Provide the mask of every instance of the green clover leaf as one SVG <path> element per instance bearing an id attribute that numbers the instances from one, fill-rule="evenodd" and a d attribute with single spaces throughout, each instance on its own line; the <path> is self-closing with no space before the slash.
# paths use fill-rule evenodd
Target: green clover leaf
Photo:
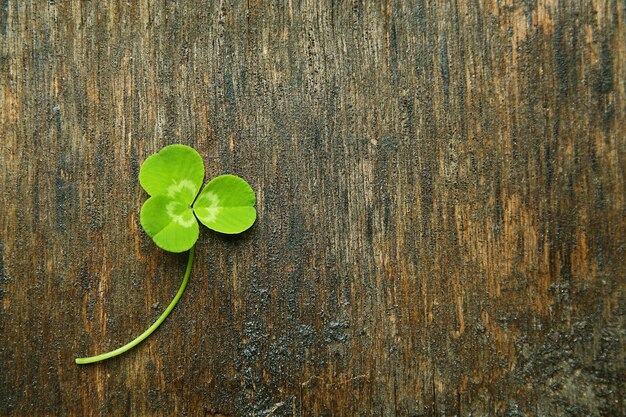
<path id="1" fill-rule="evenodd" d="M 139 181 L 144 190 L 151 196 L 164 196 L 184 203 L 191 204 L 199 191 L 205 176 L 204 164 L 200 155 L 192 147 L 176 144 L 165 147 L 157 153 L 147 158 L 140 168 Z"/>
<path id="2" fill-rule="evenodd" d="M 199 236 L 199 227 L 192 211 L 187 204 L 164 196 L 153 196 L 146 201 L 142 207 L 140 215 L 140 221 L 147 234 L 151 237 L 158 247 L 171 252 L 183 252 L 189 250 L 196 242 Z"/>
<path id="3" fill-rule="evenodd" d="M 182 284 L 173 300 L 155 323 L 131 342 L 117 349 L 101 355 L 76 359 L 76 364 L 85 364 L 97 362 L 116 356 L 129 350 L 138 344 L 156 330 L 174 308 L 185 289 L 190 275 L 194 254 L 195 244 L 199 236 L 199 227 L 198 220 L 207 227 L 215 231 L 227 234 L 238 234 L 250 228 L 256 220 L 255 193 L 248 183 L 241 178 L 230 174 L 218 176 L 209 182 L 199 194 L 205 175 L 204 165 L 201 157 L 192 147 L 177 144 L 168 146 L 145 160 L 140 169 L 139 178 L 140 184 L 150 197 L 143 205 L 140 212 L 140 222 L 145 231 L 159 247 L 167 251 L 179 253 L 189 251 L 187 266 Z"/>
<path id="4" fill-rule="evenodd" d="M 201 192 L 193 206 L 193 210 L 199 220 L 210 229 L 227 234 L 235 234 L 240 233 L 252 226 L 256 219 L 256 211 L 254 207 L 256 200 L 254 192 L 248 183 L 239 177 L 232 175 L 222 175 L 211 180 Z"/>
<path id="5" fill-rule="evenodd" d="M 218 232 L 229 234 L 241 233 L 251 227 L 256 218 L 254 191 L 246 181 L 234 175 L 224 175 L 214 178 L 198 195 L 204 176 L 204 167 L 201 157 L 193 148 L 182 145 L 172 145 L 164 148 L 159 152 L 151 156 L 142 164 L 139 175 L 140 183 L 144 189 L 151 197 L 144 204 L 141 210 L 140 219 L 143 228 L 159 247 L 170 252 L 183 252 L 189 250 L 198 239 L 199 229 L 196 217 L 207 227 Z"/>

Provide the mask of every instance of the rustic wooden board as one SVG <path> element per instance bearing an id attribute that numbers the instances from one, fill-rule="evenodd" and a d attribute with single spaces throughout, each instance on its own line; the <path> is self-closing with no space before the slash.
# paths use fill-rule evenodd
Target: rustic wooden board
<path id="1" fill-rule="evenodd" d="M 624 204 L 626 55 L 625 4 L 621 1 L 478 0 L 449 2 L 353 0 L 224 1 L 73 1 L 1 0 L 0 9 L 0 415 L 460 416 L 615 416 L 624 414 Z M 202 231 L 190 284 L 179 305 L 155 334 L 130 353 L 102 364 L 78 367 L 73 358 L 114 349 L 144 330 L 168 304 L 179 286 L 187 258 L 159 250 L 141 230 L 137 213 L 146 196 L 137 182 L 138 167 L 149 154 L 172 142 L 194 145 L 205 159 L 208 178 L 228 171 L 246 178 L 257 189 L 259 218 L 253 229 L 238 238 Z"/>

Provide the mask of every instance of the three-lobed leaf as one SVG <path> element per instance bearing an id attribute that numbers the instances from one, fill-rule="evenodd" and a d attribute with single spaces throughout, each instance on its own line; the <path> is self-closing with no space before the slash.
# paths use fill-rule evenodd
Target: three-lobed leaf
<path id="1" fill-rule="evenodd" d="M 140 220 L 143 228 L 159 247 L 170 252 L 183 252 L 190 249 L 198 239 L 199 229 L 196 218 L 209 228 L 222 233 L 233 234 L 240 233 L 252 226 L 256 219 L 256 211 L 254 207 L 256 200 L 254 192 L 248 183 L 241 178 L 230 174 L 219 176 L 210 181 L 198 195 L 204 176 L 204 167 L 201 156 L 192 148 L 184 145 L 170 145 L 145 160 L 141 167 L 139 177 L 141 186 L 151 196 L 142 206 Z"/>
<path id="2" fill-rule="evenodd" d="M 180 288 L 172 301 L 154 324 L 132 341 L 119 348 L 100 355 L 75 359 L 76 364 L 87 364 L 109 359 L 133 348 L 155 331 L 175 307 L 187 285 L 194 256 L 194 247 L 199 235 L 198 218 L 208 227 L 219 232 L 232 234 L 241 232 L 251 227 L 256 218 L 255 202 L 256 198 L 250 185 L 242 179 L 233 175 L 223 175 L 214 179 L 198 194 L 204 180 L 204 167 L 201 156 L 192 148 L 182 145 L 171 145 L 146 159 L 141 167 L 139 176 L 140 184 L 151 197 L 141 207 L 140 218 L 142 227 L 160 248 L 173 252 L 181 252 L 189 250 L 186 270 Z"/>

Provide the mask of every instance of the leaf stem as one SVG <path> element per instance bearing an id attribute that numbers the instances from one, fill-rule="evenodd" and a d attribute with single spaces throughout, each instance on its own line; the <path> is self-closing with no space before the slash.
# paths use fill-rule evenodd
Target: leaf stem
<path id="1" fill-rule="evenodd" d="M 119 348 L 109 352 L 95 356 L 83 358 L 78 358 L 75 360 L 76 364 L 87 364 L 102 361 L 119 355 L 133 348 L 155 331 L 171 312 L 181 297 L 187 285 L 190 274 L 194 256 L 195 244 L 189 251 L 188 260 L 184 277 L 181 285 L 177 293 L 165 311 L 161 315 L 156 322 L 140 335 L 132 341 L 125 345 Z"/>

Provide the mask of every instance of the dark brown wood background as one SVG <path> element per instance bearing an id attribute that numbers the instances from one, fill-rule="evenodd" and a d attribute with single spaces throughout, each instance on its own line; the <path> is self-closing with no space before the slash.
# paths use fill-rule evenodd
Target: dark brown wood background
<path id="1" fill-rule="evenodd" d="M 68 1 L 4 0 L 0 2 L 0 258 L 0 415 L 445 416 L 616 416 L 624 414 L 625 102 L 626 57 L 625 2 L 616 0 L 560 1 L 455 0 L 448 2 L 377 0 Z M 235 238 L 202 231 L 190 284 L 180 303 L 157 332 L 132 352 L 102 364 L 78 367 L 73 358 L 114 349 L 146 329 L 172 299 L 182 278 L 186 257 L 160 251 L 140 229 L 138 211 L 146 197 L 137 180 L 139 165 L 149 155 L 171 142 L 193 145 L 205 159 L 208 178 L 227 172 L 245 177 L 257 191 L 259 218 L 252 230 Z"/>

